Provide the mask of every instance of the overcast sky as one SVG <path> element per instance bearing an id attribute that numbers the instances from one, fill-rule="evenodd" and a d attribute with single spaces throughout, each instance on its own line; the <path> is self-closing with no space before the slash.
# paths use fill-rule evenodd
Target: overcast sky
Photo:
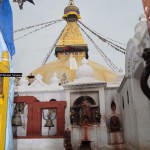
<path id="1" fill-rule="evenodd" d="M 81 21 L 85 24 L 99 33 L 120 42 L 127 44 L 128 40 L 133 37 L 134 33 L 134 28 L 138 21 L 140 15 L 143 14 L 142 0 L 75 0 L 75 5 L 80 8 L 80 13 L 82 18 Z M 53 25 L 29 35 L 19 40 L 15 41 L 16 53 L 13 58 L 14 70 L 16 72 L 20 72 L 24 75 L 28 74 L 40 66 L 41 66 L 42 62 L 66 23 L 65 21 Z M 27 2 L 24 5 L 23 10 L 19 10 L 18 4 L 11 1 L 12 6 L 14 21 L 14 30 L 24 27 L 58 19 L 61 19 L 63 15 L 64 9 L 68 4 L 68 0 L 34 0 L 36 5 L 34 6 Z M 104 44 L 96 37 L 90 34 L 94 40 L 103 50 L 107 55 L 116 65 L 119 69 L 121 67 L 124 71 L 124 55 L 112 49 L 108 46 Z M 89 53 L 90 59 L 105 65 L 104 61 L 93 46 L 85 36 L 85 40 L 88 45 L 89 49 Z M 15 39 L 35 29 L 34 29 L 24 32 L 14 33 L 14 39 Z M 55 59 L 53 53 L 48 61 L 49 62 Z"/>

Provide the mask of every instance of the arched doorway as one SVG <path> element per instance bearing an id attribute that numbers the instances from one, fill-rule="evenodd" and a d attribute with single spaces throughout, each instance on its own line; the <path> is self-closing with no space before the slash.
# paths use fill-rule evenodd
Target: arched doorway
<path id="1" fill-rule="evenodd" d="M 92 97 L 88 96 L 82 96 L 78 97 L 74 102 L 73 105 L 70 110 L 70 121 L 72 125 L 82 126 L 85 125 L 91 125 L 100 124 L 101 114 L 100 116 L 100 112 L 98 104 L 97 106 L 95 101 Z"/>

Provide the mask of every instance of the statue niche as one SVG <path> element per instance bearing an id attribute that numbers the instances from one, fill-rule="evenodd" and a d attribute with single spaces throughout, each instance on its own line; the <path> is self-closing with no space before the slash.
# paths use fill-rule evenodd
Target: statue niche
<path id="1" fill-rule="evenodd" d="M 100 116 L 98 105 L 96 105 L 95 101 L 89 96 L 82 96 L 80 97 L 76 100 L 71 108 L 70 113 L 70 121 L 72 125 L 88 126 L 89 125 L 98 124 L 100 123 L 101 115 Z"/>
<path id="2" fill-rule="evenodd" d="M 114 100 L 114 98 L 111 103 L 111 108 L 112 112 L 107 118 L 108 135 L 108 143 L 111 145 L 115 145 L 124 143 L 123 136 L 123 132 L 121 122 L 120 116 L 121 117 L 119 113 L 117 113 L 116 108 L 116 104 Z"/>
<path id="3" fill-rule="evenodd" d="M 120 131 L 121 126 L 120 123 L 119 117 L 115 115 L 113 115 L 110 119 L 110 128 L 111 132 L 116 132 Z"/>
<path id="4" fill-rule="evenodd" d="M 110 130 L 110 132 L 116 132 L 120 131 L 121 127 L 120 119 L 119 118 L 117 114 L 116 113 L 116 105 L 114 101 L 112 101 L 111 104 L 112 114 L 109 120 L 108 127 Z"/>

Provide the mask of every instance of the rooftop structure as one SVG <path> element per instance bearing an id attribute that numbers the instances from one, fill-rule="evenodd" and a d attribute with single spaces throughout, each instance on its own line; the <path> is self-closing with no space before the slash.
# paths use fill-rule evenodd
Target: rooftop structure
<path id="1" fill-rule="evenodd" d="M 70 82 L 76 79 L 76 71 L 81 64 L 83 58 L 89 59 L 88 52 L 88 47 L 82 35 L 79 27 L 77 23 L 78 19 L 82 18 L 80 16 L 79 10 L 80 9 L 75 6 L 74 1 L 70 0 L 68 5 L 65 9 L 63 18 L 67 23 L 57 44 L 55 50 L 55 54 L 58 60 L 45 64 L 45 65 L 38 68 L 31 73 L 35 74 L 33 75 L 40 74 L 43 76 L 43 82 L 48 83 L 54 72 L 56 72 L 58 76 L 59 80 L 61 77 L 65 72 L 67 75 L 69 83 Z M 118 80 L 117 79 L 117 75 L 113 72 L 107 68 L 93 61 L 89 60 L 88 61 L 88 65 L 90 65 L 94 72 L 94 78 L 100 81 L 110 82 Z"/>

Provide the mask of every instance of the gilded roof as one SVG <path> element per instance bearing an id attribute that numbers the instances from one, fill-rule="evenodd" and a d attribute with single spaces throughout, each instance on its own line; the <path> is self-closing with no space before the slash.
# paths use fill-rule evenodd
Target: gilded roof
<path id="1" fill-rule="evenodd" d="M 67 22 L 67 24 L 61 37 L 58 42 L 57 47 L 62 47 L 70 45 L 71 46 L 76 46 L 81 45 L 79 46 L 86 45 L 81 33 L 81 32 L 76 22 Z"/>

